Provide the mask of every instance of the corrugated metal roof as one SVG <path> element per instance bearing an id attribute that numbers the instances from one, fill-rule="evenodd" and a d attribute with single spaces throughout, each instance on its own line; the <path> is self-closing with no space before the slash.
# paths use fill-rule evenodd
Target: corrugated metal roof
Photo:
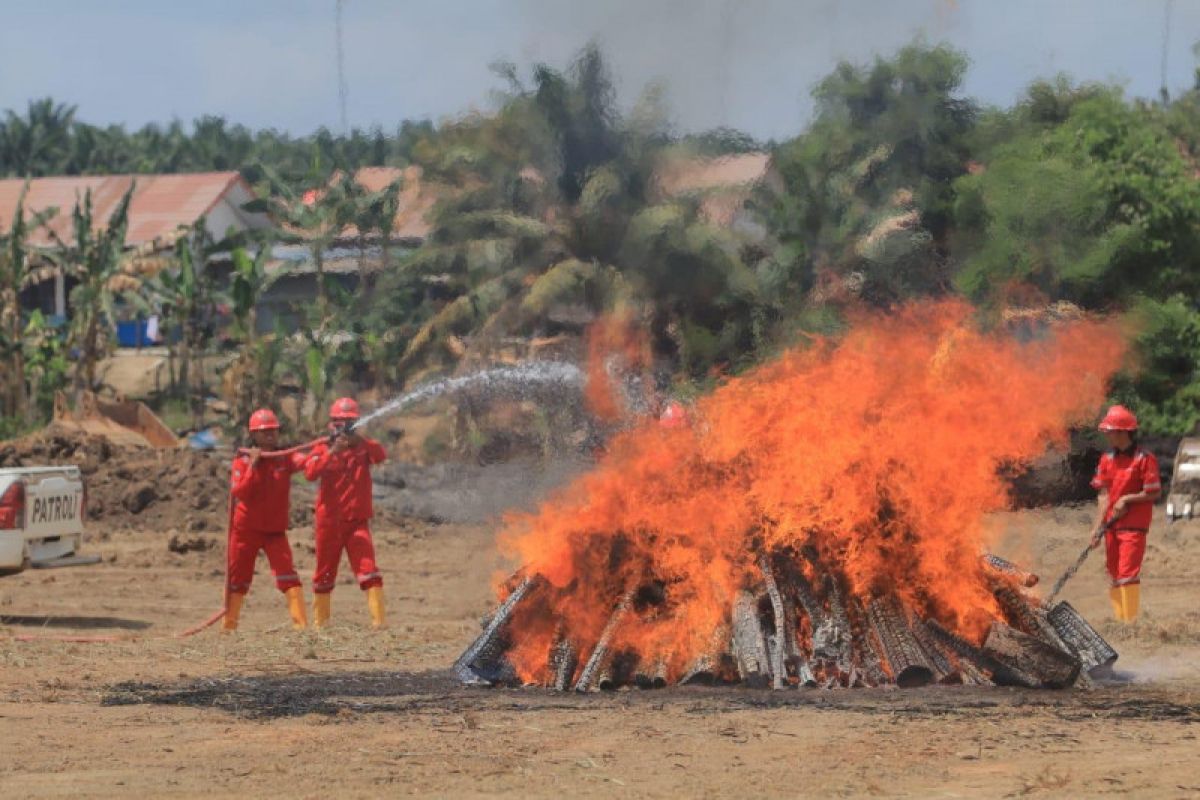
<path id="1" fill-rule="evenodd" d="M 171 242 L 177 229 L 191 225 L 213 209 L 233 186 L 242 180 L 236 171 L 184 174 L 49 177 L 31 180 L 26 198 L 26 211 L 31 212 L 57 206 L 58 212 L 48 226 L 65 240 L 70 236 L 72 211 L 76 203 L 91 189 L 95 224 L 103 228 L 132 181 L 137 181 L 130 208 L 127 244 L 136 246 L 158 241 Z M 0 230 L 6 230 L 11 223 L 24 183 L 23 179 L 0 179 Z M 47 231 L 35 231 L 32 237 L 34 244 L 47 245 L 52 241 Z"/>
<path id="2" fill-rule="evenodd" d="M 394 222 L 393 239 L 418 241 L 425 239 L 433 229 L 429 219 L 430 213 L 438 201 L 452 192 L 453 188 L 444 184 L 423 180 L 423 169 L 415 164 L 404 168 L 390 167 L 365 167 L 355 171 L 355 181 L 369 192 L 379 192 L 396 180 L 401 181 L 397 212 Z M 357 235 L 352 225 L 341 233 L 345 238 Z M 338 180 L 339 176 L 335 173 L 330 182 Z"/>
<path id="3" fill-rule="evenodd" d="M 654 190 L 660 199 L 693 196 L 699 198 L 701 214 L 709 221 L 717 225 L 728 226 L 734 224 L 754 185 L 768 179 L 770 168 L 770 155 L 765 153 L 752 152 L 713 158 L 667 158 L 656 170 L 653 177 Z"/>
<path id="4" fill-rule="evenodd" d="M 661 165 L 654 176 L 658 188 L 667 196 L 674 196 L 713 189 L 724 189 L 751 185 L 761 180 L 766 176 L 770 163 L 770 155 L 765 153 L 752 152 L 713 158 L 672 159 Z"/>

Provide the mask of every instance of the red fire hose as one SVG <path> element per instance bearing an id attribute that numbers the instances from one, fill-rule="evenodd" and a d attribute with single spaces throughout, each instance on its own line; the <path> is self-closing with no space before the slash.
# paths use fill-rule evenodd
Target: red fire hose
<path id="1" fill-rule="evenodd" d="M 142 637 L 59 635 L 20 634 L 4 637 L 13 641 L 26 642 L 45 641 L 75 643 L 117 643 L 127 641 L 135 641 Z M 228 558 L 230 539 L 232 531 L 233 507 L 232 498 L 229 507 L 227 530 L 227 563 L 224 593 L 225 598 L 223 606 L 202 622 L 172 636 L 163 638 L 188 638 L 214 625 L 225 616 L 228 605 L 228 580 L 229 562 Z M 260 457 L 281 457 L 308 450 L 319 444 L 329 441 L 329 437 L 324 436 L 306 443 L 280 450 L 260 452 Z M 249 449 L 240 447 L 237 454 L 247 454 Z"/>
<path id="2" fill-rule="evenodd" d="M 260 452 L 260 457 L 278 457 L 290 455 L 310 449 L 319 444 L 329 441 L 329 438 L 324 436 L 306 443 L 280 450 Z M 250 453 L 250 448 L 239 448 L 236 452 L 240 455 Z"/>

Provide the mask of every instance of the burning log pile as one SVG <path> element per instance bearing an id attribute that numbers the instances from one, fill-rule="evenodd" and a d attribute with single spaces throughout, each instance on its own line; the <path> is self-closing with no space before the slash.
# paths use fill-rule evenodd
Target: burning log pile
<path id="1" fill-rule="evenodd" d="M 759 581 L 736 593 L 726 617 L 712 638 L 712 647 L 681 669 L 672 669 L 672 652 L 645 652 L 618 644 L 623 626 L 650 625 L 670 612 L 669 589 L 649 583 L 613 597 L 606 623 L 594 641 L 575 635 L 558 620 L 541 679 L 531 683 L 560 691 L 606 691 L 629 687 L 650 689 L 692 684 L 737 684 L 757 688 L 865 687 L 891 685 L 907 688 L 932 684 L 1003 685 L 1033 688 L 1061 688 L 1085 684 L 1111 667 L 1118 654 L 1065 600 L 1048 609 L 1021 588 L 1034 576 L 995 555 L 982 557 L 1004 619 L 992 622 L 982 646 L 976 646 L 908 607 L 894 594 L 881 594 L 864 603 L 845 599 L 843 577 L 827 571 L 818 591 L 806 575 L 814 569 L 811 561 L 790 551 L 779 551 L 758 560 Z M 553 614 L 554 587 L 537 575 L 512 578 L 508 597 L 485 623 L 483 631 L 453 666 L 456 676 L 467 685 L 517 684 L 521 682 L 507 655 L 524 624 L 522 616 Z"/>
<path id="2" fill-rule="evenodd" d="M 1035 459 L 1095 413 L 1123 351 L 1120 331 L 1101 322 L 1075 321 L 1030 340 L 978 328 L 967 306 L 949 302 L 921 304 L 858 321 L 838 342 L 819 341 L 726 381 L 694 404 L 683 424 L 642 423 L 610 439 L 598 464 L 532 513 L 511 515 L 499 537 L 501 549 L 522 566 L 516 576 L 496 587 L 500 606 L 456 665 L 458 676 L 469 683 L 510 683 L 580 691 L 706 683 L 775 687 L 920 686 L 936 682 L 1054 687 L 1074 685 L 1113 661 L 1117 654 L 1068 604 L 1045 608 L 1029 592 L 1037 576 L 987 552 L 993 532 L 985 515 L 1008 505 L 1003 468 Z"/>

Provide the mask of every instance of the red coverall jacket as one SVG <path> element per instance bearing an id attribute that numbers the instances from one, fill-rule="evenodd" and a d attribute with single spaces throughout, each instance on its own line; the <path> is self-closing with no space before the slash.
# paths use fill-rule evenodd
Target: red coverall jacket
<path id="1" fill-rule="evenodd" d="M 1131 503 L 1106 535 L 1106 550 L 1107 566 L 1113 586 L 1140 583 L 1140 572 L 1146 544 L 1146 535 L 1151 524 L 1153 502 Z M 1121 497 L 1159 489 L 1161 485 L 1158 463 L 1154 455 L 1135 446 L 1131 451 L 1106 453 L 1101 458 L 1092 484 L 1093 488 L 1108 491 L 1108 505 L 1104 519 L 1106 523 L 1111 516 L 1113 505 Z"/>
<path id="2" fill-rule="evenodd" d="M 328 444 L 322 443 L 313 448 L 304 465 L 305 476 L 309 481 L 320 480 L 316 506 L 316 521 L 364 521 L 373 517 L 371 466 L 387 460 L 386 451 L 378 442 L 364 438 L 360 443 L 339 453 L 333 453 Z"/>
<path id="3" fill-rule="evenodd" d="M 232 524 L 238 529 L 266 532 L 284 532 L 289 524 L 291 475 L 304 469 L 305 459 L 303 454 L 275 457 L 262 457 L 252 470 L 249 455 L 239 454 L 233 461 L 231 484 L 231 494 L 234 500 Z"/>
<path id="4" fill-rule="evenodd" d="M 295 570 L 291 550 L 285 534 L 289 521 L 291 476 L 304 468 L 304 457 L 300 455 L 261 458 L 252 469 L 248 455 L 240 454 L 234 459 L 231 477 L 232 512 L 227 561 L 227 587 L 229 591 L 243 593 L 249 590 L 253 577 L 255 560 L 260 549 L 266 554 L 278 588 L 282 591 L 301 585 Z"/>

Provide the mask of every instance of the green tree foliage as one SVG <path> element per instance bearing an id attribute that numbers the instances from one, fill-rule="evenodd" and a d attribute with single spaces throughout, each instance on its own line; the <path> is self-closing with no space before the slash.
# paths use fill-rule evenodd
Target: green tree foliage
<path id="1" fill-rule="evenodd" d="M 29 236 L 56 214 L 56 209 L 46 209 L 30 216 L 26 214 L 25 206 L 26 186 L 22 190 L 10 226 L 0 237 L 0 359 L 6 366 L 0 401 L 0 416 L 24 418 L 28 410 L 25 327 L 26 321 L 19 302 L 20 293 L 36 276 L 38 256 L 29 244 Z"/>
<path id="2" fill-rule="evenodd" d="M 202 222 L 196 222 L 188 232 L 177 240 L 172 262 L 141 287 L 142 292 L 158 301 L 164 325 L 178 324 L 180 328 L 179 340 L 168 344 L 173 360 L 178 359 L 178 379 L 173 388 L 186 400 L 193 416 L 193 427 L 198 429 L 202 423 L 205 395 L 203 360 L 209 344 L 205 325 L 215 317 L 217 304 L 223 298 L 210 271 L 206 267 L 207 259 L 217 248 Z"/>
<path id="3" fill-rule="evenodd" d="M 626 119 L 617 112 L 608 66 L 596 48 L 588 46 L 565 72 L 539 65 L 527 88 L 508 64 L 496 69 L 509 83 L 494 115 L 470 118 L 444 128 L 416 149 L 416 157 L 427 172 L 459 189 L 438 206 L 430 239 L 384 280 L 375 319 L 388 320 L 401 308 L 407 328 L 398 366 L 402 372 L 453 364 L 465 350 L 508 335 L 577 332 L 596 316 L 621 306 L 638 312 L 647 321 L 661 354 L 699 376 L 715 366 L 741 363 L 753 342 L 751 321 L 758 302 L 757 274 L 743 262 L 740 238 L 705 221 L 696 203 L 667 201 L 653 195 L 653 176 L 671 142 L 658 95 L 652 87 Z"/>
<path id="4" fill-rule="evenodd" d="M 323 128 L 310 136 L 297 137 L 271 129 L 254 131 L 215 115 L 202 116 L 188 126 L 177 120 L 166 125 L 150 124 L 131 132 L 119 125 L 98 126 L 77 120 L 75 107 L 46 98 L 30 101 L 23 114 L 9 109 L 0 122 L 0 175 L 27 177 L 54 175 L 194 172 L 240 169 L 253 184 L 264 178 L 259 167 L 265 163 L 290 182 L 321 181 L 336 169 L 351 171 L 362 166 L 404 165 L 411 161 L 412 147 L 435 130 L 429 121 L 404 121 L 394 132 L 354 129 L 347 135 L 335 135 Z"/>
<path id="5" fill-rule="evenodd" d="M 130 130 L 81 123 L 72 107 L 42 99 L 0 120 L 0 174 L 27 175 L 238 169 L 257 187 L 286 241 L 307 243 L 317 264 L 319 297 L 304 329 L 255 341 L 250 310 L 262 274 L 246 253 L 235 254 L 234 301 L 247 349 L 268 364 L 260 379 L 272 385 L 285 370 L 321 398 L 347 378 L 374 385 L 409 381 L 417 374 L 479 360 L 511 338 L 577 334 L 601 314 L 621 308 L 648 326 L 656 353 L 667 365 L 692 378 L 742 367 L 807 330 L 837 335 L 845 308 L 860 302 L 885 307 L 909 298 L 958 292 L 985 308 L 1068 300 L 1090 311 L 1136 314 L 1138 370 L 1122 377 L 1113 392 L 1139 409 L 1150 431 L 1183 431 L 1200 422 L 1200 83 L 1169 103 L 1132 100 L 1118 88 L 1057 78 L 1035 82 L 1011 108 L 983 108 L 961 92 L 968 57 L 950 47 L 917 42 L 865 64 L 840 63 L 814 88 L 815 118 L 792 138 L 766 145 L 728 129 L 679 136 L 672 133 L 662 92 L 653 86 L 624 114 L 617 107 L 609 66 L 597 48 L 588 46 L 565 70 L 542 64 L 525 77 L 511 63 L 493 66 L 503 83 L 492 110 L 440 123 L 406 122 L 395 129 L 295 137 L 275 131 L 252 131 L 215 116 Z M 670 158 L 719 157 L 767 149 L 771 168 L 746 210 L 760 233 L 748 236 L 745 225 L 715 224 L 701 196 L 668 196 L 659 179 Z M 365 251 L 376 238 L 387 247 L 401 186 L 370 194 L 353 183 L 353 169 L 365 165 L 416 166 L 440 199 L 429 218 L 433 230 L 421 246 L 369 271 Z M 76 211 L 76 239 L 56 254 L 82 280 L 72 342 L 93 357 L 120 248 L 111 233 L 80 234 L 86 204 Z M 355 227 L 363 271 L 358 299 L 344 297 L 324 275 L 325 255 L 349 226 Z M 7 319 L 8 341 L 21 330 Z"/>
<path id="6" fill-rule="evenodd" d="M 946 286 L 946 240 L 953 221 L 953 180 L 966 172 L 970 158 L 969 143 L 977 113 L 976 104 L 958 94 L 967 65 L 966 56 L 945 46 L 929 47 L 919 43 L 904 48 L 892 59 L 878 59 L 868 67 L 843 62 L 815 88 L 816 116 L 809 130 L 776 148 L 773 161 L 781 184 L 764 193 L 759 203 L 772 232 L 792 253 L 773 263 L 772 269 L 791 271 L 787 280 L 811 286 L 813 273 L 858 274 L 863 282 L 862 293 L 873 302 L 888 303 L 908 296 L 942 291 Z"/>
<path id="7" fill-rule="evenodd" d="M 964 261 L 958 283 L 976 300 L 999 296 L 1013 283 L 1033 285 L 1052 298 L 1062 297 L 1093 307 L 1125 304 L 1133 293 L 1146 292 L 1163 298 L 1177 292 L 1196 293 L 1200 276 L 1200 189 L 1181 149 L 1169 131 L 1160 108 L 1125 101 L 1118 90 L 1098 87 L 1073 90 L 1061 81 L 1057 85 L 1036 84 L 1003 126 L 1011 135 L 984 154 L 984 171 L 957 181 L 958 251 Z"/>
<path id="8" fill-rule="evenodd" d="M 1114 389 L 1115 398 L 1126 403 L 1137 413 L 1143 430 L 1161 434 L 1182 435 L 1194 432 L 1200 424 L 1200 313 L 1196 310 L 1194 300 L 1177 295 L 1160 301 L 1143 299 L 1134 308 L 1132 316 L 1139 328 L 1135 340 L 1136 370 L 1120 377 Z"/>

